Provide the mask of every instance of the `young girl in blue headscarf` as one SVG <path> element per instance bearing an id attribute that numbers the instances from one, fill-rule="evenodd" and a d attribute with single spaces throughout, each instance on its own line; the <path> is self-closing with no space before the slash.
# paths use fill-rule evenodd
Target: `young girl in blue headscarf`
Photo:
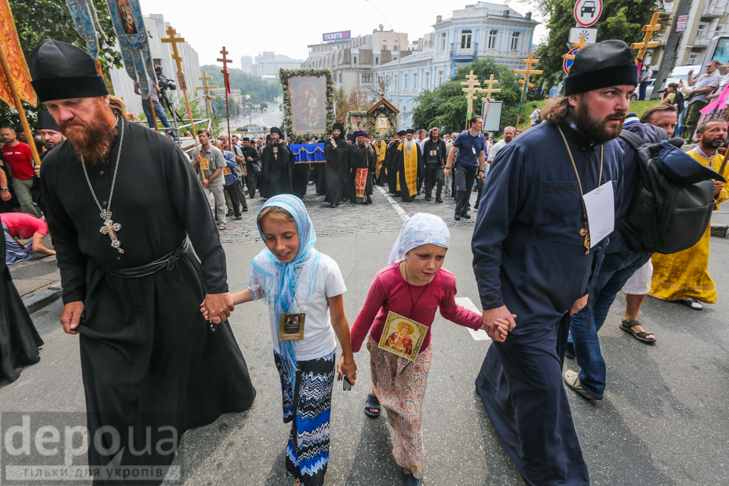
<path id="1" fill-rule="evenodd" d="M 232 294 L 235 305 L 260 299 L 268 303 L 275 363 L 281 379 L 284 423 L 292 423 L 287 449 L 286 467 L 287 475 L 295 478 L 295 485 L 316 486 L 323 484 L 329 456 L 329 427 L 332 393 L 335 371 L 335 333 L 343 352 L 337 371 L 339 381 L 344 375 L 353 385 L 356 379 L 356 365 L 353 358 L 348 323 L 344 310 L 342 294 L 347 290 L 337 263 L 331 258 L 314 249 L 316 238 L 315 230 L 304 205 L 299 198 L 288 195 L 280 195 L 267 200 L 257 217 L 258 229 L 267 247 L 254 258 L 249 289 Z M 303 326 L 303 340 L 287 340 L 301 331 Z"/>
<path id="2" fill-rule="evenodd" d="M 357 316 L 351 330 L 353 351 L 358 352 L 366 336 L 370 335 L 367 345 L 370 355 L 372 386 L 365 405 L 365 413 L 372 418 L 378 417 L 382 406 L 387 410 L 388 421 L 393 428 L 393 455 L 405 474 L 405 485 L 422 485 L 422 468 L 424 459 L 422 406 L 433 349 L 430 330 L 438 307 L 444 318 L 457 324 L 477 330 L 482 327 L 482 316 L 455 303 L 457 290 L 455 276 L 442 267 L 449 244 L 450 236 L 448 228 L 441 218 L 431 214 L 417 213 L 405 222 L 391 253 L 387 267 L 379 272 L 372 283 L 363 307 Z M 391 328 L 383 340 L 383 332 L 388 323 L 397 323 L 396 329 Z M 402 354 L 414 354 L 419 343 L 420 349 L 418 354 L 406 359 Z M 503 336 L 509 326 L 504 321 L 501 328 Z"/>

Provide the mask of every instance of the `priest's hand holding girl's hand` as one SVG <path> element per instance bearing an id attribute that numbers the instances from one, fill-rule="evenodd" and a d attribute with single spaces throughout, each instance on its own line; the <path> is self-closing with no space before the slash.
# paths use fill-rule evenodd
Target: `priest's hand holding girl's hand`
<path id="1" fill-rule="evenodd" d="M 69 334 L 77 334 L 79 333 L 73 330 L 79 325 L 81 316 L 84 310 L 84 305 L 82 301 L 76 301 L 65 304 L 63 310 L 60 320 L 61 323 L 65 332 Z"/>
<path id="2" fill-rule="evenodd" d="M 507 333 L 514 329 L 516 326 L 515 320 L 517 316 L 511 313 L 505 305 L 494 309 L 483 310 L 483 324 L 482 329 L 485 330 L 491 339 L 496 342 L 505 342 L 506 336 L 501 332 L 502 326 L 499 321 L 504 321 L 509 324 L 506 330 Z"/>

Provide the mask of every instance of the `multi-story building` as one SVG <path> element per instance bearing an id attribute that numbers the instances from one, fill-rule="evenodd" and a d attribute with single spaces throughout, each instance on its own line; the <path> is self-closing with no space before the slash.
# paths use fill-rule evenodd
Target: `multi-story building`
<path id="1" fill-rule="evenodd" d="M 254 58 L 255 62 L 251 67 L 251 74 L 258 77 L 278 77 L 280 69 L 299 69 L 304 61 L 291 59 L 290 57 L 283 55 L 277 55 L 273 52 L 269 51 L 264 51 L 262 54 Z"/>
<path id="2" fill-rule="evenodd" d="M 144 23 L 149 35 L 149 43 L 151 55 L 154 63 L 161 66 L 163 70 L 163 74 L 177 84 L 176 76 L 177 68 L 176 62 L 172 58 L 173 51 L 170 43 L 161 43 L 162 38 L 168 37 L 166 30 L 169 24 L 165 23 L 163 14 L 152 14 L 144 17 Z M 118 69 L 111 69 L 109 72 L 114 94 L 123 99 L 129 111 L 138 114 L 143 113 L 141 96 L 134 93 L 134 83 L 123 67 Z M 177 43 L 178 51 L 183 60 L 182 66 L 188 88 L 188 93 L 196 93 L 196 87 L 203 85 L 199 79 L 201 75 L 198 54 L 188 43 Z"/>
<path id="3" fill-rule="evenodd" d="M 718 35 L 725 35 L 729 33 L 729 0 L 693 0 L 689 9 L 686 29 L 681 36 L 673 66 L 696 64 L 701 63 L 712 38 Z M 664 2 L 666 14 L 663 22 L 664 27 L 654 39 L 660 43 L 659 47 L 654 49 L 650 58 L 646 55 L 646 61 L 652 64 L 654 73 L 660 65 L 668 35 L 679 1 Z"/>
<path id="4" fill-rule="evenodd" d="M 253 57 L 251 56 L 242 56 L 241 59 L 241 70 L 250 74 L 252 70 L 253 61 Z"/>
<path id="5" fill-rule="evenodd" d="M 448 19 L 437 16 L 433 32 L 417 42 L 424 48 L 410 56 L 374 67 L 376 75 L 390 80 L 385 96 L 401 111 L 401 126 L 409 126 L 412 122 L 412 113 L 416 105 L 416 99 L 424 89 L 432 90 L 451 78 L 458 68 L 487 57 L 512 69 L 520 68 L 522 59 L 528 56 L 533 47 L 534 30 L 538 22 L 531 18 L 531 12 L 523 15 L 506 5 L 483 2 L 479 2 L 454 11 Z"/>
<path id="6" fill-rule="evenodd" d="M 309 56 L 302 67 L 307 68 L 328 68 L 332 70 L 336 89 L 343 88 L 347 93 L 356 87 L 373 88 L 376 82 L 375 69 L 379 65 L 387 63 L 397 58 L 399 53 L 404 57 L 410 55 L 410 51 L 399 51 L 400 45 L 407 46 L 408 42 L 408 34 L 391 31 L 385 31 L 381 25 L 379 30 L 374 30 L 372 34 L 362 35 L 352 38 L 338 39 L 317 44 L 309 45 Z"/>

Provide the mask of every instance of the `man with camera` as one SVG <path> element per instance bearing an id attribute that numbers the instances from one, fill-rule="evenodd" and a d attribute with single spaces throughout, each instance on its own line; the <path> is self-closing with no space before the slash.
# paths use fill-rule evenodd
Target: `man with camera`
<path id="1" fill-rule="evenodd" d="M 176 140 L 177 137 L 170 123 L 164 110 L 159 101 L 159 97 L 162 93 L 159 85 L 149 78 L 148 82 L 153 89 L 150 89 L 150 94 L 157 120 L 161 121 L 164 127 L 169 129 L 169 131 Z M 149 101 L 149 99 L 144 96 L 138 84 L 136 82 L 134 89 L 136 94 L 141 95 L 142 99 L 142 105 L 147 121 L 149 127 L 154 129 L 155 127 L 152 112 Z"/>

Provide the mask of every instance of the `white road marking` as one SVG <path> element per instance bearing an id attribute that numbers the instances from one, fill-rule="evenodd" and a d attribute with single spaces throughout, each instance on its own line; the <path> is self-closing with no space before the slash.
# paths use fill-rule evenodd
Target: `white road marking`
<path id="1" fill-rule="evenodd" d="M 474 311 L 480 315 L 482 313 L 469 298 L 465 297 L 457 297 L 455 300 L 457 304 L 462 306 L 467 309 Z M 474 340 L 481 341 L 491 341 L 491 339 L 485 331 L 481 330 L 476 331 L 468 327 L 468 330 L 472 336 Z"/>
<path id="2" fill-rule="evenodd" d="M 394 200 L 382 186 L 376 186 L 379 190 L 384 196 L 400 216 L 404 221 L 408 220 L 409 216 L 405 210 Z"/>

